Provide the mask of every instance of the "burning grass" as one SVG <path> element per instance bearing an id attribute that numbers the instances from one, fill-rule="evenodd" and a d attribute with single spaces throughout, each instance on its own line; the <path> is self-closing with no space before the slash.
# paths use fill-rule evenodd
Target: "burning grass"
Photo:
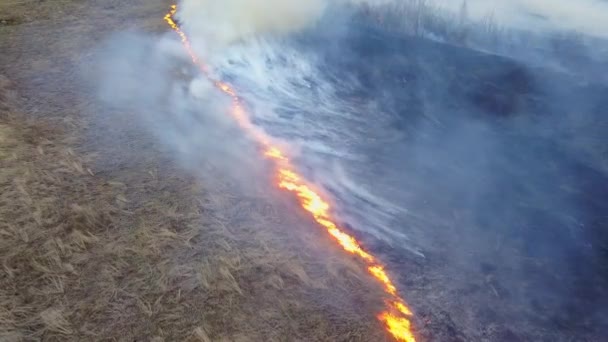
<path id="1" fill-rule="evenodd" d="M 305 227 L 311 223 L 303 216 L 294 215 L 293 206 L 268 197 L 246 196 L 230 191 L 221 172 L 210 172 L 199 178 L 188 175 L 134 123 L 122 125 L 121 136 L 134 136 L 130 146 L 83 143 L 83 132 L 104 130 L 89 119 L 103 110 L 93 105 L 85 89 L 79 88 L 77 78 L 69 67 L 83 52 L 83 32 L 111 30 L 113 22 L 124 22 L 128 18 L 141 27 L 159 27 L 166 3 L 114 2 L 109 10 L 118 16 L 104 19 L 82 2 L 65 1 L 48 7 L 58 12 L 35 12 L 44 19 L 4 28 L 8 40 L 0 44 L 14 83 L 0 75 L 0 341 L 38 340 L 121 340 L 262 341 L 283 340 L 380 341 L 388 338 L 374 316 L 382 306 L 382 289 L 372 283 L 362 265 L 343 255 L 322 233 Z M 23 38 L 43 31 L 63 33 L 42 46 Z M 147 19 L 137 12 L 139 5 L 151 12 L 157 6 L 159 11 Z M 70 12 L 69 30 L 59 14 Z M 50 6 L 44 3 L 31 3 L 30 11 Z M 38 76 L 48 73 L 53 76 L 40 84 Z M 27 4 L 19 4 L 19 13 L 26 13 Z"/>

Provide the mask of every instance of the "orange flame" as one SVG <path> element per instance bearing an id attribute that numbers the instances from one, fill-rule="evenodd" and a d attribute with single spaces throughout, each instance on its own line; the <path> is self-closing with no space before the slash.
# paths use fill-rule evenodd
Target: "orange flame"
<path id="1" fill-rule="evenodd" d="M 387 292 L 393 295 L 396 294 L 396 288 L 386 273 L 383 267 L 379 265 L 373 265 L 375 266 L 370 266 L 368 269 L 371 274 L 377 279 L 382 282 L 385 287 L 386 291 Z"/>
<path id="2" fill-rule="evenodd" d="M 274 159 L 276 159 L 284 161 L 288 161 L 289 160 L 285 157 L 283 155 L 282 151 L 275 147 L 271 147 L 265 152 L 265 156 Z"/>
<path id="3" fill-rule="evenodd" d="M 411 323 L 407 318 L 396 316 L 391 313 L 387 312 L 382 312 L 377 318 L 382 321 L 386 324 L 388 331 L 392 334 L 394 338 L 400 341 L 411 342 L 415 342 L 416 340 L 411 330 Z"/>
<path id="4" fill-rule="evenodd" d="M 393 303 L 396 309 L 403 314 L 407 316 L 412 316 L 413 314 L 410 310 L 404 303 L 399 301 L 398 301 L 393 302 Z"/>
<path id="5" fill-rule="evenodd" d="M 169 13 L 165 15 L 164 19 L 168 24 L 180 37 L 182 42 L 186 48 L 189 53 L 192 60 L 194 64 L 198 65 L 199 67 L 203 67 L 199 62 L 197 56 L 193 52 L 193 50 L 187 36 L 180 28 L 173 18 L 177 10 L 177 5 L 172 5 Z"/>
<path id="6" fill-rule="evenodd" d="M 331 216 L 331 206 L 317 191 L 299 174 L 279 147 L 272 145 L 269 138 L 251 123 L 238 95 L 230 85 L 219 80 L 213 79 L 205 66 L 196 55 L 187 36 L 173 18 L 177 10 L 177 5 L 172 5 L 169 13 L 165 15 L 164 19 L 167 23 L 179 36 L 187 52 L 190 56 L 194 64 L 198 66 L 208 79 L 220 90 L 231 97 L 233 101 L 232 115 L 241 128 L 255 139 L 264 149 L 264 156 L 273 161 L 276 169 L 275 176 L 278 188 L 293 193 L 298 200 L 302 208 L 311 214 L 312 218 L 330 234 L 344 250 L 358 257 L 367 264 L 369 273 L 384 287 L 385 291 L 392 299 L 388 302 L 385 310 L 378 315 L 378 319 L 383 322 L 388 332 L 398 341 L 412 342 L 416 341 L 411 328 L 410 316 L 413 314 L 404 301 L 398 294 L 395 286 L 382 265 L 377 262 L 375 257 L 364 250 L 356 239 L 342 230 Z"/>

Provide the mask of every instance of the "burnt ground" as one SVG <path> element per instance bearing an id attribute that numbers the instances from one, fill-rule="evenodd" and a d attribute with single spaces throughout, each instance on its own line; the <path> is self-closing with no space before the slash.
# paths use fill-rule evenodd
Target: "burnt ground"
<path id="1" fill-rule="evenodd" d="M 300 38 L 299 45 L 307 51 L 319 51 L 320 68 L 340 91 L 340 97 L 362 106 L 371 102 L 376 113 L 361 112 L 356 115 L 370 117 L 365 139 L 378 141 L 361 147 L 368 157 L 364 162 L 347 165 L 345 169 L 360 170 L 357 180 L 408 211 L 391 221 L 391 229 L 409 235 L 409 241 L 370 242 L 400 279 L 404 291 L 422 323 L 419 328 L 426 339 L 444 341 L 602 341 L 608 334 L 607 288 L 608 214 L 608 121 L 606 117 L 608 88 L 600 76 L 594 80 L 463 47 L 395 34 L 376 28 L 354 24 L 348 33 L 313 32 Z M 424 258 L 405 251 L 400 244 L 411 244 L 424 254 Z M 388 122 L 385 126 L 374 125 L 376 114 Z M 349 87 L 342 85 L 344 79 L 353 80 Z"/>
<path id="2" fill-rule="evenodd" d="M 181 167 L 172 154 L 139 124 L 136 114 L 102 106 L 83 78 L 83 71 L 94 67 L 94 50 L 113 32 L 131 29 L 153 35 L 166 31 L 162 18 L 169 4 L 163 1 L 6 1 L 0 2 L 0 256 L 0 341 L 45 340 L 192 341 L 382 341 L 388 337 L 374 316 L 381 304 L 381 290 L 371 283 L 363 267 L 344 255 L 287 200 L 262 189 L 241 189 L 234 180 L 204 158 L 195 162 L 198 172 Z"/>

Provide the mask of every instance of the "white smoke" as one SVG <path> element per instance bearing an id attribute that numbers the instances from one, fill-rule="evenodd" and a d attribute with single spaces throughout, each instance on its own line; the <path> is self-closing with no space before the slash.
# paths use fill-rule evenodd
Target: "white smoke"
<path id="1" fill-rule="evenodd" d="M 472 19 L 483 19 L 490 16 L 501 25 L 525 29 L 546 30 L 572 30 L 596 36 L 608 37 L 608 2 L 599 0 L 583 0 L 574 2 L 567 0 L 304 0 L 183 0 L 178 7 L 177 18 L 188 33 L 198 54 L 207 58 L 235 42 L 259 35 L 279 35 L 293 33 L 312 24 L 323 15 L 325 9 L 332 4 L 349 3 L 353 4 L 382 5 L 389 3 L 410 4 L 417 7 L 424 3 L 424 9 L 442 9 L 457 13 L 461 10 L 463 2 L 467 3 L 468 16 Z"/>
<path id="2" fill-rule="evenodd" d="M 185 0 L 179 6 L 177 17 L 193 40 L 194 46 L 198 53 L 206 56 L 219 50 L 236 41 L 260 34 L 287 34 L 301 29 L 309 25 L 321 16 L 327 4 L 327 0 L 224 0 L 220 1 L 214 0 Z"/>

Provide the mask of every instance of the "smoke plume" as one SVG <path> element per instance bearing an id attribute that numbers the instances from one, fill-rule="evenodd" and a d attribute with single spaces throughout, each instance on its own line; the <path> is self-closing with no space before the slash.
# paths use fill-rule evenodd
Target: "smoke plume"
<path id="1" fill-rule="evenodd" d="M 286 34 L 300 30 L 313 22 L 321 16 L 326 6 L 326 0 L 309 0 L 305 1 L 293 0 L 227 0 L 223 1 L 209 0 L 185 0 L 180 4 L 178 18 L 193 39 L 197 52 L 207 56 L 212 52 L 222 48 L 236 41 L 260 34 Z"/>

